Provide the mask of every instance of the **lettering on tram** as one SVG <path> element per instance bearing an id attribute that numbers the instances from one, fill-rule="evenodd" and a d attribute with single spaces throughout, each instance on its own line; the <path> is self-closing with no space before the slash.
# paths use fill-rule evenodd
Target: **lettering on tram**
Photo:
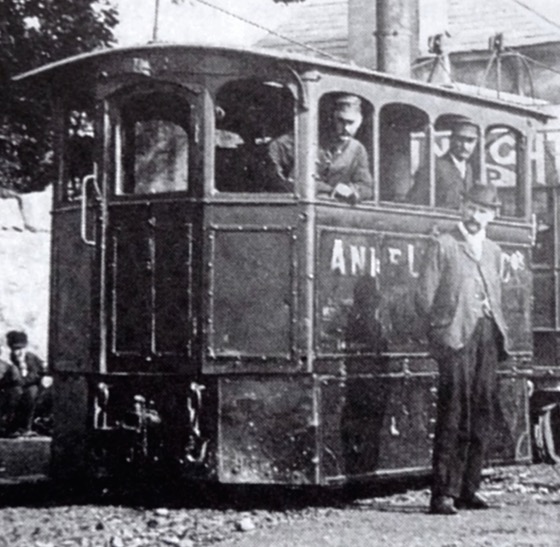
<path id="1" fill-rule="evenodd" d="M 325 230 L 321 235 L 320 310 L 321 330 L 319 334 L 321 348 L 325 351 L 355 351 L 379 353 L 386 351 L 403 351 L 424 346 L 424 327 L 414 307 L 414 284 L 425 245 L 424 241 L 407 238 L 347 234 Z"/>
<path id="2" fill-rule="evenodd" d="M 487 180 L 497 187 L 501 205 L 500 214 L 504 217 L 522 217 L 525 213 L 525 207 L 524 202 L 525 196 L 523 187 L 521 183 L 521 163 L 519 162 L 522 140 L 520 133 L 514 129 L 506 126 L 491 126 L 486 129 L 485 140 L 485 160 Z"/>

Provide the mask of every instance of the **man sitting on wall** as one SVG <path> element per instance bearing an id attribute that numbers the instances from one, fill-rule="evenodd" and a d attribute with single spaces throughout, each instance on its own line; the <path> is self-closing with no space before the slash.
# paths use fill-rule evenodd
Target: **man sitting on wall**
<path id="1" fill-rule="evenodd" d="M 0 405 L 3 434 L 10 436 L 28 436 L 33 434 L 32 429 L 36 406 L 41 389 L 41 384 L 46 371 L 43 361 L 33 353 L 27 350 L 28 340 L 26 333 L 21 331 L 9 331 L 6 336 L 7 344 L 10 350 L 10 362 L 0 362 Z"/>

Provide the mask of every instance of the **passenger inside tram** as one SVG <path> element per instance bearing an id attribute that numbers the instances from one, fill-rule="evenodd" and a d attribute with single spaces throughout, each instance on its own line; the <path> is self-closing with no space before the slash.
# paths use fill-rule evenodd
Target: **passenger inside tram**
<path id="1" fill-rule="evenodd" d="M 372 194 L 372 180 L 366 148 L 355 136 L 363 122 L 362 99 L 356 95 L 342 94 L 335 99 L 329 126 L 325 132 L 321 132 L 318 155 L 317 182 L 317 196 L 325 195 L 352 203 L 371 198 Z"/>
<path id="2" fill-rule="evenodd" d="M 323 116 L 320 131 L 316 178 L 317 195 L 354 203 L 372 197 L 372 178 L 369 166 L 368 155 L 364 146 L 355 136 L 363 123 L 362 98 L 349 94 L 337 94 L 330 108 L 330 113 L 320 112 Z M 294 133 L 283 134 L 269 144 L 269 155 L 274 166 L 274 174 L 277 184 L 286 188 L 294 188 Z"/>
<path id="3" fill-rule="evenodd" d="M 294 97 L 287 87 L 279 82 L 271 81 L 240 80 L 227 83 L 218 91 L 215 112 L 215 183 L 217 191 L 226 192 L 293 192 L 293 175 L 278 176 L 269 151 L 270 144 L 280 135 L 293 135 L 294 115 Z"/>
<path id="4" fill-rule="evenodd" d="M 476 175 L 473 169 L 471 159 L 478 142 L 478 128 L 472 120 L 464 116 L 446 116 L 445 124 L 451 131 L 448 150 L 441 156 L 436 158 L 435 165 L 435 203 L 437 207 L 456 209 L 460 207 L 462 196 L 476 181 Z M 417 204 L 429 204 L 429 167 L 426 161 L 417 171 L 414 177 L 414 184 L 406 196 L 406 201 Z"/>

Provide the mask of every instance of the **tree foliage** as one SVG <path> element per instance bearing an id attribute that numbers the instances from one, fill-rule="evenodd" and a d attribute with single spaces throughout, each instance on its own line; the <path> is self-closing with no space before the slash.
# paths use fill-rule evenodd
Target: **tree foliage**
<path id="1" fill-rule="evenodd" d="M 0 0 L 0 186 L 25 191 L 41 189 L 53 180 L 51 147 L 50 106 L 44 90 L 22 89 L 10 84 L 9 77 L 34 68 L 73 55 L 111 45 L 114 40 L 112 31 L 118 21 L 116 8 L 107 0 Z"/>

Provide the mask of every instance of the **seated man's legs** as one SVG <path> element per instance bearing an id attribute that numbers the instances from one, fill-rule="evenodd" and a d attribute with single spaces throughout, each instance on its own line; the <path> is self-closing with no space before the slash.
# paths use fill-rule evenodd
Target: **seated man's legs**
<path id="1" fill-rule="evenodd" d="M 17 403 L 15 414 L 15 427 L 13 431 L 29 432 L 32 428 L 35 409 L 38 393 L 38 387 L 34 385 L 30 386 L 27 386 L 22 389 L 21 395 Z"/>
<path id="2" fill-rule="evenodd" d="M 17 418 L 17 409 L 24 389 L 20 386 L 13 386 L 15 387 L 6 388 L 0 391 L 0 431 L 4 434 L 9 434 L 13 433 L 18 429 Z"/>

